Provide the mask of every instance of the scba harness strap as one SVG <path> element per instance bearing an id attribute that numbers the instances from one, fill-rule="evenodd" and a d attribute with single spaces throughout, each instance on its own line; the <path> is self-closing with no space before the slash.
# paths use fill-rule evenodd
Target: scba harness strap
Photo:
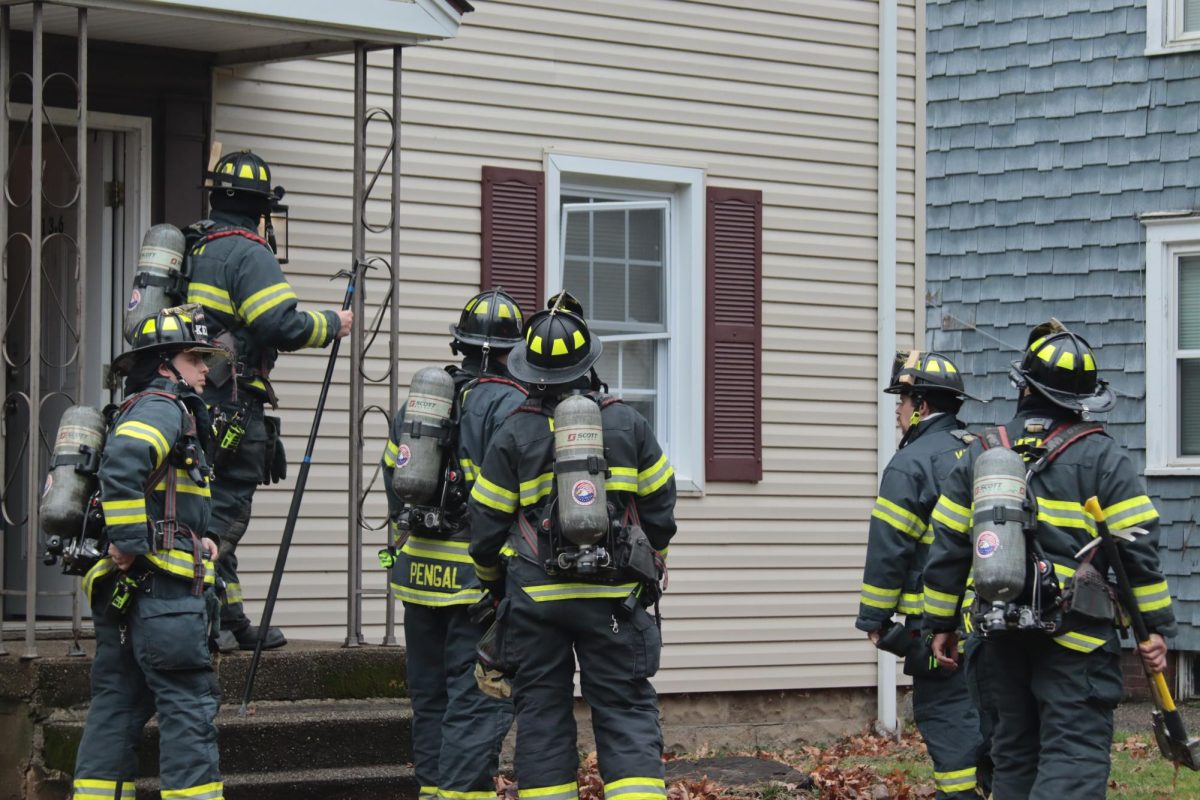
<path id="1" fill-rule="evenodd" d="M 177 470 L 180 461 L 197 486 L 205 486 L 211 478 L 211 470 L 202 469 L 198 453 L 198 431 L 195 418 L 178 395 L 160 390 L 145 390 L 125 399 L 117 413 L 118 418 L 145 396 L 159 396 L 170 400 L 181 412 L 183 423 L 183 434 L 159 465 L 150 473 L 144 491 L 144 498 L 149 501 L 161 481 L 164 485 L 164 511 L 162 520 L 154 524 L 146 519 L 151 552 L 175 550 L 175 536 L 182 531 L 191 537 L 192 543 L 192 593 L 198 597 L 203 593 L 205 581 L 205 569 L 203 561 L 203 550 L 198 536 L 189 526 L 179 524 L 177 516 L 178 490 Z"/>

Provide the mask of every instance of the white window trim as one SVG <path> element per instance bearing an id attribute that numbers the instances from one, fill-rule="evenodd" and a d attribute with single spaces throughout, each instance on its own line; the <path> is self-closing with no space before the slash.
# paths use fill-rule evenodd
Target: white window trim
<path id="1" fill-rule="evenodd" d="M 1185 475 L 1200 476 L 1200 456 L 1182 456 L 1178 454 L 1178 420 L 1177 405 L 1178 379 L 1175 358 L 1177 333 L 1176 292 L 1178 255 L 1186 253 L 1200 253 L 1200 215 L 1190 214 L 1186 216 L 1174 215 L 1164 218 L 1142 218 L 1147 232 L 1146 270 L 1146 409 L 1147 475 Z"/>
<path id="2" fill-rule="evenodd" d="M 557 263 L 560 253 L 560 199 L 563 185 L 592 183 L 598 178 L 640 183 L 672 194 L 675 222 L 669 247 L 674 254 L 675 273 L 669 276 L 665 307 L 673 341 L 700 343 L 691 347 L 677 347 L 668 364 L 669 424 L 670 459 L 676 472 L 677 489 L 684 494 L 702 493 L 704 485 L 705 349 L 705 173 L 704 169 L 572 155 L 546 151 L 544 169 L 546 188 L 545 219 L 546 241 L 544 275 L 547 296 L 562 289 Z"/>
<path id="3" fill-rule="evenodd" d="M 1147 0 L 1146 19 L 1146 43 L 1145 56 L 1160 55 L 1191 51 L 1200 51 L 1200 32 L 1190 32 L 1185 34 L 1182 30 L 1182 0 Z"/>

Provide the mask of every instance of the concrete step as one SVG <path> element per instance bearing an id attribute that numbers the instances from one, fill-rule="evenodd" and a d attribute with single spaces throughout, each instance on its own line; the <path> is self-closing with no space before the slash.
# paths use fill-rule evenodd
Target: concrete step
<path id="1" fill-rule="evenodd" d="M 290 702 L 268 701 L 254 704 L 253 713 L 240 719 L 237 705 L 222 706 L 217 719 L 222 773 L 245 775 L 290 772 L 300 768 L 318 771 L 345 768 L 392 766 L 411 762 L 411 708 L 407 700 L 379 698 L 367 700 L 341 700 Z M 87 713 L 83 709 L 57 710 L 43 725 L 43 755 L 46 769 L 72 772 Z M 145 731 L 139 752 L 141 776 L 158 775 L 158 724 L 152 720 Z"/>
<path id="2" fill-rule="evenodd" d="M 400 647 L 365 646 L 347 649 L 331 642 L 295 641 L 279 650 L 264 652 L 255 681 L 254 701 L 293 701 L 327 699 L 398 698 L 407 696 L 404 649 Z M 36 706 L 39 711 L 85 705 L 90 700 L 90 672 L 95 641 L 83 641 L 86 656 L 67 657 L 68 643 L 58 642 L 41 644 L 42 658 L 27 660 L 10 655 L 0 658 L 0 699 L 10 699 Z M 252 653 L 238 652 L 220 657 L 217 667 L 225 703 L 240 704 Z"/>
<path id="3" fill-rule="evenodd" d="M 297 770 L 266 773 L 224 775 L 224 800 L 337 800 L 415 800 L 418 795 L 418 786 L 411 767 L 406 765 Z M 57 780 L 43 783 L 40 797 L 57 799 L 69 797 L 69 782 Z M 159 800 L 157 779 L 150 778 L 137 781 L 138 800 Z"/>

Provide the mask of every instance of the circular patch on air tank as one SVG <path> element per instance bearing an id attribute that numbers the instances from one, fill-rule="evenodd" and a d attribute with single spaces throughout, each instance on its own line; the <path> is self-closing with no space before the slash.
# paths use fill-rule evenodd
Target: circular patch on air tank
<path id="1" fill-rule="evenodd" d="M 572 488 L 572 496 L 575 503 L 584 506 L 588 506 L 594 503 L 596 499 L 596 490 L 595 486 L 591 481 L 585 480 L 581 480 L 576 482 Z"/>
<path id="2" fill-rule="evenodd" d="M 396 468 L 401 468 L 407 465 L 411 458 L 411 451 L 408 445 L 403 443 L 399 445 L 397 454 L 395 460 L 395 464 Z"/>
<path id="3" fill-rule="evenodd" d="M 131 293 L 127 306 L 127 311 L 132 311 L 138 307 L 142 299 L 142 295 L 140 289 L 134 288 Z"/>
<path id="4" fill-rule="evenodd" d="M 999 544 L 998 536 L 993 531 L 984 531 L 979 534 L 976 543 L 976 553 L 978 557 L 983 559 L 990 558 L 998 550 Z"/>
<path id="5" fill-rule="evenodd" d="M 47 473 L 46 479 L 43 490 L 42 495 L 44 497 L 48 494 L 52 487 L 53 482 L 52 473 Z"/>

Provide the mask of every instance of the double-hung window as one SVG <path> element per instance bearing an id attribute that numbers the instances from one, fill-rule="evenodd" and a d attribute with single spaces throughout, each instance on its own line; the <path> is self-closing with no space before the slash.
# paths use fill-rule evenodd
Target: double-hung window
<path id="1" fill-rule="evenodd" d="M 1147 0 L 1146 16 L 1147 26 L 1147 39 L 1146 54 L 1152 55 L 1185 50 L 1200 50 L 1200 0 Z"/>
<path id="2" fill-rule="evenodd" d="M 704 179 L 703 170 L 553 154 L 547 156 L 547 252 L 546 287 L 548 295 L 564 288 L 580 300 L 591 331 L 603 342 L 604 352 L 595 369 L 612 393 L 645 416 L 674 466 L 681 490 L 702 487 L 704 396 Z"/>
<path id="3" fill-rule="evenodd" d="M 1143 219 L 1147 229 L 1147 372 L 1147 474 L 1200 474 L 1200 215 Z"/>

